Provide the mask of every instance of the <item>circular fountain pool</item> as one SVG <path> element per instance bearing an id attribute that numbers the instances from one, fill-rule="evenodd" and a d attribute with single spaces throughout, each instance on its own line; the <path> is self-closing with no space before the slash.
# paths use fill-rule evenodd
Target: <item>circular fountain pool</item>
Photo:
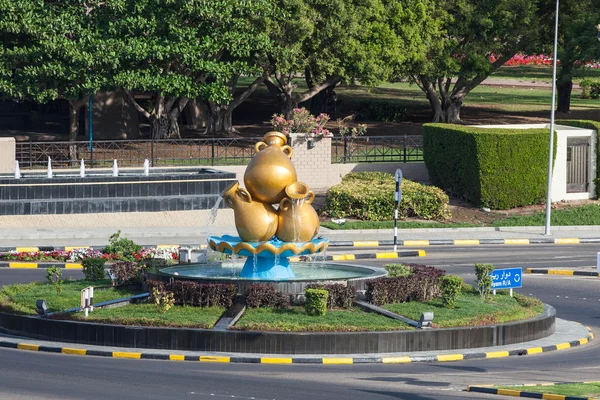
<path id="1" fill-rule="evenodd" d="M 286 293 L 295 294 L 303 293 L 307 285 L 318 283 L 340 283 L 353 286 L 358 290 L 364 290 L 366 281 L 387 275 L 384 269 L 375 267 L 319 262 L 294 262 L 289 264 L 296 277 L 281 279 L 250 279 L 241 277 L 240 274 L 244 265 L 244 259 L 219 263 L 178 265 L 173 267 L 161 268 L 148 274 L 150 279 L 168 280 L 175 279 L 191 280 L 206 283 L 232 283 L 236 285 L 239 293 L 245 293 L 249 285 L 259 283 L 274 286 L 278 290 Z"/>

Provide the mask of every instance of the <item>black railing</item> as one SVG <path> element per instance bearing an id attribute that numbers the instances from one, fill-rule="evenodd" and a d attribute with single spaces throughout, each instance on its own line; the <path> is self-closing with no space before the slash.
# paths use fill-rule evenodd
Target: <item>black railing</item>
<path id="1" fill-rule="evenodd" d="M 145 159 L 149 160 L 151 166 L 197 166 L 246 165 L 255 153 L 254 144 L 263 138 L 223 138 L 147 140 L 95 140 L 92 147 L 88 141 L 70 142 L 16 142 L 16 157 L 21 169 L 45 168 L 50 157 L 54 167 L 77 167 L 82 158 L 88 167 L 111 167 L 115 158 L 121 167 L 141 167 Z M 400 162 L 423 161 L 421 136 L 388 136 L 362 137 L 354 139 L 332 138 L 332 163 L 388 162 L 393 161 Z"/>

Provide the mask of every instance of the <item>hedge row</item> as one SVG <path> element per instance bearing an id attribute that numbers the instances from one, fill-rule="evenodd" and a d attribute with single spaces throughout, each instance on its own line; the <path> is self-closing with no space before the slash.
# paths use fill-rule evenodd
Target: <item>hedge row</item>
<path id="1" fill-rule="evenodd" d="M 395 189 L 395 179 L 393 175 L 381 172 L 358 172 L 350 173 L 343 177 L 341 183 L 330 188 L 327 193 L 323 208 L 321 210 L 322 214 L 337 218 L 351 217 L 359 219 L 374 221 L 388 220 L 393 218 L 395 205 L 394 195 Z M 417 217 L 425 219 L 446 220 L 451 216 L 448 207 L 448 197 L 440 188 L 424 185 L 404 179 L 401 186 L 403 196 L 398 209 L 399 218 Z"/>
<path id="2" fill-rule="evenodd" d="M 410 301 L 427 301 L 440 296 L 440 278 L 444 275 L 445 271 L 432 267 L 420 265 L 411 265 L 413 272 L 410 276 L 392 277 L 385 277 L 371 280 L 366 283 L 367 288 L 366 295 L 367 301 L 373 304 L 378 305 L 397 303 L 402 303 Z"/>
<path id="3" fill-rule="evenodd" d="M 476 206 L 497 209 L 504 209 L 542 203 L 546 197 L 548 152 L 548 129 L 516 129 L 480 128 L 449 124 L 424 124 L 423 129 L 424 158 L 431 182 L 450 193 L 463 198 Z"/>
<path id="4" fill-rule="evenodd" d="M 258 284 L 250 285 L 246 293 L 246 306 L 253 308 L 263 307 L 282 308 L 288 308 L 290 305 L 290 296 L 278 291 L 272 286 Z"/>
<path id="5" fill-rule="evenodd" d="M 171 283 L 167 283 L 159 281 L 147 281 L 148 292 L 152 293 L 152 288 L 158 288 L 160 292 L 171 292 L 174 296 L 175 304 L 205 307 L 221 306 L 227 308 L 233 304 L 238 290 L 234 284 L 206 284 L 189 281 L 184 281 L 178 280 Z"/>
<path id="6" fill-rule="evenodd" d="M 562 125 L 570 126 L 579 128 L 596 130 L 600 134 L 600 122 L 596 121 L 588 120 L 557 120 L 556 123 Z M 597 173 L 600 173 L 600 140 L 596 140 L 596 169 Z M 600 199 L 600 178 L 596 176 L 595 185 L 595 197 Z"/>
<path id="7" fill-rule="evenodd" d="M 312 284 L 307 286 L 307 289 L 322 289 L 326 290 L 329 294 L 327 300 L 327 308 L 330 309 L 335 307 L 340 308 L 350 308 L 353 304 L 356 297 L 356 290 L 354 287 L 341 284 Z"/>

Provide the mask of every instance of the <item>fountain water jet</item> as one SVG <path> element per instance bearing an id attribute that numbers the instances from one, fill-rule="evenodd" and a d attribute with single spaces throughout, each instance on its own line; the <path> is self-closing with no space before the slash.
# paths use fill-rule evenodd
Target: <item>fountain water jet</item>
<path id="1" fill-rule="evenodd" d="M 112 173 L 114 178 L 119 176 L 119 171 L 118 166 L 116 158 L 113 162 Z"/>
<path id="2" fill-rule="evenodd" d="M 15 179 L 19 179 L 21 178 L 21 174 L 20 170 L 19 161 L 17 160 L 15 160 L 14 165 L 14 175 Z"/>
<path id="3" fill-rule="evenodd" d="M 86 176 L 85 173 L 85 168 L 84 159 L 81 159 L 80 164 L 80 177 L 84 178 Z"/>
<path id="4" fill-rule="evenodd" d="M 54 177 L 53 176 L 52 166 L 51 162 L 51 158 L 49 156 L 48 158 L 47 173 L 47 177 L 50 178 Z"/>

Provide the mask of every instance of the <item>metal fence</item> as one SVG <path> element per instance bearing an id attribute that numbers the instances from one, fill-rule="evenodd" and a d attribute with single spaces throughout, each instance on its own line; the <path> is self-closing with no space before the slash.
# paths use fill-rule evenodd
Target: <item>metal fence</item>
<path id="1" fill-rule="evenodd" d="M 115 158 L 122 167 L 140 167 L 147 158 L 152 166 L 197 166 L 246 165 L 255 153 L 254 145 L 261 137 L 251 138 L 222 138 L 158 140 L 116 140 L 94 141 L 91 146 L 89 141 L 67 142 L 16 142 L 16 157 L 22 169 L 45 168 L 50 157 L 54 167 L 76 167 L 82 158 L 88 167 L 111 167 Z M 404 136 L 393 137 L 375 136 L 352 139 L 332 138 L 332 163 L 386 162 L 395 161 L 401 162 L 423 161 L 421 136 Z"/>

